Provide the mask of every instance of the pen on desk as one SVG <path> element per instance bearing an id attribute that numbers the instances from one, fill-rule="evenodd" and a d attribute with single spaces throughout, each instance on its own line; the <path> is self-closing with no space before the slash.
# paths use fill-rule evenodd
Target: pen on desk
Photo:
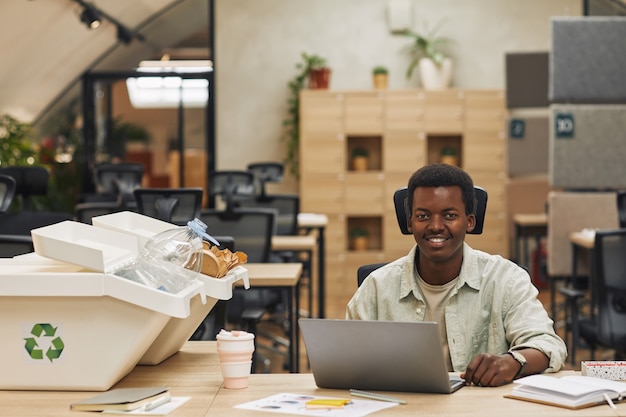
<path id="1" fill-rule="evenodd" d="M 171 395 L 170 397 L 169 395 L 154 401 L 146 404 L 144 409 L 145 411 L 149 411 L 154 410 L 154 409 L 171 401 Z"/>
<path id="2" fill-rule="evenodd" d="M 616 407 L 614 403 L 608 394 L 604 393 L 603 395 L 607 403 L 612 409 L 616 409 Z"/>
<path id="3" fill-rule="evenodd" d="M 405 404 L 408 403 L 404 400 L 389 396 L 374 393 L 355 389 L 350 389 L 350 394 L 354 396 L 375 400 L 390 402 L 401 404 Z"/>

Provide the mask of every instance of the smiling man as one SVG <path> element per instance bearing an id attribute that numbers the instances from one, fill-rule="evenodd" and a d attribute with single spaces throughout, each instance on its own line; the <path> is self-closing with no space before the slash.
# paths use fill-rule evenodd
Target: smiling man
<path id="1" fill-rule="evenodd" d="M 444 164 L 433 164 L 421 168 L 412 175 L 408 183 L 408 227 L 414 237 L 416 243 L 407 255 L 376 270 L 367 277 L 347 305 L 347 319 L 405 321 L 434 321 L 439 323 L 440 337 L 444 354 L 448 361 L 448 370 L 460 372 L 466 383 L 484 386 L 500 386 L 522 376 L 546 371 L 555 372 L 561 368 L 567 355 L 566 346 L 554 331 L 553 323 L 537 296 L 538 292 L 526 271 L 507 259 L 473 249 L 465 241 L 465 235 L 476 227 L 474 184 L 469 175 L 458 167 Z"/>

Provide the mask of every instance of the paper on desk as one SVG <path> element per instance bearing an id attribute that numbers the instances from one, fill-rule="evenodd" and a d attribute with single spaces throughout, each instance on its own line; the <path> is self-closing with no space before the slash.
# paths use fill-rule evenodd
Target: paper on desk
<path id="1" fill-rule="evenodd" d="M 166 415 L 168 414 L 189 400 L 192 397 L 171 397 L 170 401 L 151 410 L 146 411 L 144 407 L 133 410 L 124 411 L 120 410 L 106 410 L 102 411 L 102 414 L 112 414 L 135 415 Z"/>
<path id="2" fill-rule="evenodd" d="M 330 398 L 334 397 L 305 395 L 289 393 L 281 393 L 269 397 L 235 406 L 234 408 L 289 414 L 307 415 L 312 416 L 320 415 L 338 417 L 361 417 L 385 409 L 396 406 L 399 404 L 379 401 L 355 399 L 348 395 L 344 398 L 350 398 L 350 403 L 343 408 L 337 409 L 306 409 L 306 402 L 313 399 Z"/>

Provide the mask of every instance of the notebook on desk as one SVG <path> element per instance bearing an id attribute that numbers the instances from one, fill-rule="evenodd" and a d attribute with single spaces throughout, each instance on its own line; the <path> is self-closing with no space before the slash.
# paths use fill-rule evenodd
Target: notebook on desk
<path id="1" fill-rule="evenodd" d="M 311 368 L 316 384 L 319 388 L 353 389 L 383 391 L 438 393 L 451 393 L 462 387 L 465 381 L 459 377 L 448 374 L 440 342 L 437 322 L 405 322 L 317 319 L 302 319 L 299 322 Z"/>

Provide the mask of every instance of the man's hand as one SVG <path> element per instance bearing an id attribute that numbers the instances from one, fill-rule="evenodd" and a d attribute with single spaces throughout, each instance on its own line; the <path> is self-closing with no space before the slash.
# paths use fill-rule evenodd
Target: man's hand
<path id="1" fill-rule="evenodd" d="M 509 353 L 501 355 L 485 354 L 480 354 L 473 358 L 467 367 L 466 371 L 459 376 L 465 380 L 465 384 L 469 385 L 473 384 L 478 386 L 493 387 L 504 385 L 512 382 L 520 369 L 521 365 Z"/>

